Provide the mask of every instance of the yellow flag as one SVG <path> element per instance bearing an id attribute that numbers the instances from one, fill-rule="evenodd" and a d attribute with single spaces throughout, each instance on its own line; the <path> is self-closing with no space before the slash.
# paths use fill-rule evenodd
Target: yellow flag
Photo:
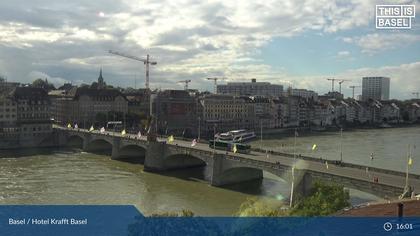
<path id="1" fill-rule="evenodd" d="M 168 143 L 172 143 L 174 140 L 173 134 L 172 136 L 171 134 L 168 138 Z"/>
<path id="2" fill-rule="evenodd" d="M 122 136 L 126 135 L 126 132 L 124 128 L 121 133 L 121 135 L 124 135 Z"/>
<path id="3" fill-rule="evenodd" d="M 72 127 L 70 123 L 67 125 L 67 128 L 71 128 Z"/>
<path id="4" fill-rule="evenodd" d="M 330 169 L 329 168 L 327 160 L 325 163 L 326 167 L 326 169 Z"/>
<path id="5" fill-rule="evenodd" d="M 89 130 L 90 131 L 94 131 L 94 129 L 93 125 L 92 125 Z"/>
<path id="6" fill-rule="evenodd" d="M 316 146 L 318 145 L 314 144 L 313 143 L 312 150 L 314 150 L 318 147 Z"/>
<path id="7" fill-rule="evenodd" d="M 411 166 L 413 162 L 411 156 L 408 161 L 408 165 L 410 165 Z"/>
<path id="8" fill-rule="evenodd" d="M 233 149 L 232 149 L 235 154 L 237 152 L 237 148 L 236 144 L 234 144 Z"/>

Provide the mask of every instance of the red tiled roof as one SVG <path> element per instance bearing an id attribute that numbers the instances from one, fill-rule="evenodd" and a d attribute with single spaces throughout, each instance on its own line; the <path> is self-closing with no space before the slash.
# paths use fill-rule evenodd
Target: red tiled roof
<path id="1" fill-rule="evenodd" d="M 385 216 L 398 217 L 398 203 L 402 202 L 403 206 L 403 216 L 420 216 L 420 200 L 408 200 L 406 201 L 400 201 L 388 203 L 372 204 L 364 206 L 349 209 L 338 213 L 337 215 L 340 216 Z"/>

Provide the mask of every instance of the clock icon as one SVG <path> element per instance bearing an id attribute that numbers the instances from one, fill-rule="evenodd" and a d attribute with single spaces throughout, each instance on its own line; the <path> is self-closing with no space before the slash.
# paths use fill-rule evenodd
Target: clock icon
<path id="1" fill-rule="evenodd" d="M 392 230 L 392 226 L 393 227 L 391 223 L 390 222 L 386 222 L 383 226 L 384 230 L 388 232 L 388 231 Z"/>

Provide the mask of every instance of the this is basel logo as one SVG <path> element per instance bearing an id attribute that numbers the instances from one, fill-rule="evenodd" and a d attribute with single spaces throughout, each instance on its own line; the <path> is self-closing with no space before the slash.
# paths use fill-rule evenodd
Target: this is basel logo
<path id="1" fill-rule="evenodd" d="M 375 16 L 376 24 L 376 29 L 411 29 L 411 21 L 415 16 L 415 5 L 376 5 L 376 18 Z"/>

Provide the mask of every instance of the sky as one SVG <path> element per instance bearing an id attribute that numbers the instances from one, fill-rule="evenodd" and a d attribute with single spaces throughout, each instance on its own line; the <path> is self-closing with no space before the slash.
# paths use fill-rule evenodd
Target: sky
<path id="1" fill-rule="evenodd" d="M 26 83 L 38 78 L 46 78 L 57 86 L 69 81 L 74 84 L 91 83 L 98 79 L 99 68 L 103 68 L 103 77 L 108 84 L 124 87 L 145 87 L 145 66 L 140 62 L 109 54 L 108 49 L 143 58 L 148 54 L 158 63 L 150 69 L 150 83 L 152 88 L 169 89 L 183 89 L 182 80 L 191 80 L 189 88 L 212 91 L 213 85 L 206 77 L 221 77 L 220 83 L 257 80 L 317 91 L 322 94 L 331 90 L 331 82 L 326 78 L 347 79 L 342 88 L 345 96 L 351 96 L 350 85 L 361 85 L 362 76 L 386 76 L 391 78 L 391 98 L 408 99 L 414 97 L 412 93 L 420 90 L 420 1 L 326 0 L 248 0 L 238 1 L 164 0 L 158 1 L 140 0 L 71 0 L 1 0 L 0 5 L 0 74 L 9 80 Z M 413 4 L 417 6 L 416 11 L 417 19 L 412 19 L 412 29 L 402 30 L 375 30 L 375 4 Z M 360 95 L 361 89 L 357 88 L 355 93 Z"/>

